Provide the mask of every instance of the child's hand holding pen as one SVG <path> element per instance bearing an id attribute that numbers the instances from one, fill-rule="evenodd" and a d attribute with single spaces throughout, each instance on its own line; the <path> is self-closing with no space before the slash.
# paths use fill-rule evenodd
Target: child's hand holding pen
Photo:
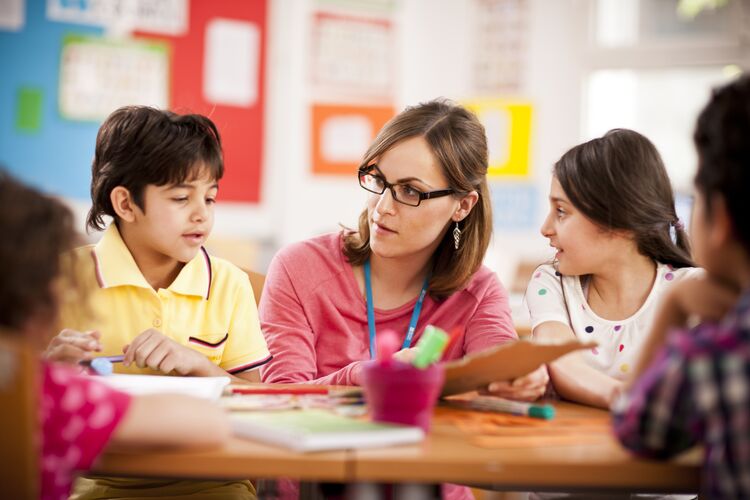
<path id="1" fill-rule="evenodd" d="M 44 355 L 50 361 L 74 364 L 84 361 L 91 360 L 96 354 L 102 350 L 100 339 L 100 333 L 96 331 L 81 332 L 70 329 L 64 329 L 50 341 Z"/>

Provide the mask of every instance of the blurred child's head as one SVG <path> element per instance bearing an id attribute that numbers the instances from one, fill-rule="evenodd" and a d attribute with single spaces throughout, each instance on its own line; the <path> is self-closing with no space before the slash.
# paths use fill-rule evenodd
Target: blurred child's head
<path id="1" fill-rule="evenodd" d="M 430 293 L 437 297 L 447 296 L 465 284 L 482 263 L 492 232 L 491 206 L 486 176 L 488 165 L 488 149 L 484 128 L 475 115 L 464 108 L 443 100 L 432 100 L 406 109 L 388 122 L 380 131 L 365 154 L 360 166 L 360 175 L 372 174 L 382 188 L 382 181 L 401 185 L 402 199 L 409 193 L 414 199 L 393 200 L 393 191 L 386 190 L 381 194 L 371 192 L 368 196 L 367 207 L 360 215 L 358 232 L 348 235 L 344 250 L 351 264 L 360 265 L 373 253 L 391 258 L 429 252 L 433 262 Z M 455 248 L 453 232 L 457 221 L 461 232 L 459 247 Z M 434 192 L 437 196 L 419 199 L 419 193 Z M 378 232 L 375 221 L 379 222 L 382 230 Z"/>
<path id="2" fill-rule="evenodd" d="M 91 193 L 93 205 L 88 215 L 87 224 L 91 229 L 104 229 L 104 216 L 112 216 L 122 233 L 157 252 L 183 262 L 190 260 L 211 231 L 213 224 L 213 204 L 223 172 L 223 160 L 219 132 L 211 120 L 201 115 L 181 115 L 148 107 L 132 106 L 118 109 L 107 118 L 98 132 L 92 171 Z"/>
<path id="3" fill-rule="evenodd" d="M 735 256 L 739 255 L 747 265 L 750 258 L 750 75 L 745 75 L 731 83 L 715 90 L 709 102 L 698 118 L 694 138 L 699 158 L 698 169 L 695 179 L 696 198 L 692 235 L 696 252 L 696 260 L 710 272 L 731 280 L 736 279 Z"/>
<path id="4" fill-rule="evenodd" d="M 619 242 L 632 241 L 639 253 L 656 261 L 678 267 L 692 266 L 687 238 L 676 213 L 672 188 L 664 165 L 654 145 L 643 135 L 627 129 L 613 129 L 603 136 L 579 145 L 566 152 L 554 166 L 551 196 L 551 211 L 541 231 L 559 251 L 558 260 L 562 274 L 587 274 L 592 273 L 579 263 L 611 258 L 610 251 L 617 251 Z M 579 227 L 566 227 L 566 219 L 579 222 Z M 590 240 L 595 240 L 603 247 L 600 253 Z"/>
<path id="5" fill-rule="evenodd" d="M 75 245 L 77 238 L 74 228 L 74 219 L 68 208 L 58 201 L 23 185 L 0 170 L 0 233 L 4 235 L 0 240 L 0 328 L 18 331 L 46 329 L 53 326 L 57 316 L 58 300 L 55 284 L 60 272 L 60 255 Z"/>

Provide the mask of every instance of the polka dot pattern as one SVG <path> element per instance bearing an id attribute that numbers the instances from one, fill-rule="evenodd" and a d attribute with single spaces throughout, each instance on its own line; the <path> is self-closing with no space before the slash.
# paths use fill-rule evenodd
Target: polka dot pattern
<path id="1" fill-rule="evenodd" d="M 592 326 L 587 326 L 586 325 L 585 330 L 588 333 L 592 333 L 594 331 L 594 327 Z"/>
<path id="2" fill-rule="evenodd" d="M 71 369 L 63 366 L 44 365 L 44 374 L 41 399 L 42 432 L 41 481 L 41 498 L 68 499 L 75 471 L 88 469 L 102 450 L 127 409 L 131 397 L 101 384 L 93 377 L 78 374 Z"/>
<path id="3" fill-rule="evenodd" d="M 627 363 L 623 363 L 620 367 L 620 371 L 623 373 L 628 373 L 629 369 L 629 365 Z"/>
<path id="4" fill-rule="evenodd" d="M 547 294 L 547 289 L 543 288 L 539 290 L 538 293 L 541 296 L 543 296 Z"/>
<path id="5" fill-rule="evenodd" d="M 617 332 L 621 331 L 622 325 L 615 325 L 614 327 L 614 331 Z"/>
<path id="6" fill-rule="evenodd" d="M 674 274 L 671 272 L 669 272 L 665 274 L 664 277 L 667 281 L 672 281 L 674 278 Z"/>
<path id="7" fill-rule="evenodd" d="M 624 348 L 624 345 L 622 344 L 620 344 L 618 349 L 620 353 L 621 352 L 622 352 Z"/>

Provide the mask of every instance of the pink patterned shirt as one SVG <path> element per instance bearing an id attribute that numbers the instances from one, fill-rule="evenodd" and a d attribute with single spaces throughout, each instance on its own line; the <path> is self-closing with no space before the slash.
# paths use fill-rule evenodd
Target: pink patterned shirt
<path id="1" fill-rule="evenodd" d="M 90 468 L 111 437 L 112 433 L 128 409 L 131 400 L 130 396 L 105 386 L 92 377 L 80 374 L 67 366 L 44 363 L 41 400 L 42 443 L 41 468 L 41 499 L 68 499 L 75 472 Z"/>

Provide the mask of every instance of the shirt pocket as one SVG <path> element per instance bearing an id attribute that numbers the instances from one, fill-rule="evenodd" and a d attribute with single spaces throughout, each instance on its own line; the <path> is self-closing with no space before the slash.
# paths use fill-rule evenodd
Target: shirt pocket
<path id="1" fill-rule="evenodd" d="M 205 355 L 214 364 L 219 365 L 222 359 L 223 353 L 228 337 L 228 333 L 223 333 L 219 334 L 197 334 L 188 338 L 188 346 L 197 351 Z"/>

